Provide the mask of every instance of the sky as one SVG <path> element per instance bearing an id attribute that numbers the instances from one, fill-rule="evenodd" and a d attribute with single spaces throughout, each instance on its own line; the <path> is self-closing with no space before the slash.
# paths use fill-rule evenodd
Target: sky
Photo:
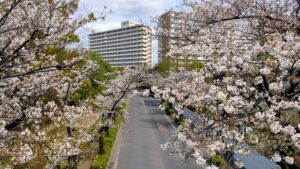
<path id="1" fill-rule="evenodd" d="M 85 47 L 88 47 L 88 34 L 92 32 L 96 32 L 119 28 L 121 27 L 121 22 L 126 20 L 132 21 L 136 23 L 141 23 L 153 27 L 155 22 L 152 22 L 152 18 L 160 15 L 172 8 L 177 8 L 180 4 L 182 0 L 79 0 L 79 9 L 78 14 L 84 16 L 91 11 L 97 14 L 101 13 L 104 7 L 107 7 L 107 10 L 111 11 L 107 16 L 104 21 L 100 20 L 89 24 L 85 26 L 77 32 L 80 36 L 81 40 L 80 46 L 81 45 Z M 153 64 L 157 63 L 157 41 L 153 39 L 153 56 L 152 60 Z"/>

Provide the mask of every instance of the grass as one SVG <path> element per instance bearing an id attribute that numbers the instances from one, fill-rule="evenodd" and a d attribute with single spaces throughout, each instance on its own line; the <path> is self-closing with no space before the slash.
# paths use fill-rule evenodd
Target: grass
<path id="1" fill-rule="evenodd" d="M 122 122 L 121 116 L 120 118 L 119 116 L 115 118 L 115 125 L 120 126 Z"/>
<path id="2" fill-rule="evenodd" d="M 104 149 L 104 153 L 100 154 L 97 154 L 93 160 L 93 162 L 91 168 L 92 169 L 105 169 L 107 166 L 108 161 L 110 157 L 113 145 L 117 135 L 120 124 L 121 126 L 122 121 L 121 116 L 125 114 L 125 112 L 127 104 L 126 100 L 120 107 L 119 116 L 116 117 L 114 121 L 116 126 L 109 129 L 109 133 L 108 137 L 104 137 L 103 140 Z"/>
<path id="3" fill-rule="evenodd" d="M 110 128 L 109 131 L 109 136 L 104 138 L 103 142 L 104 144 L 104 153 L 102 154 L 97 154 L 93 161 L 91 168 L 92 169 L 105 169 L 107 165 L 107 163 L 110 157 L 111 152 L 114 142 L 114 141 L 116 137 L 118 132 L 118 128 Z"/>
<path id="4" fill-rule="evenodd" d="M 215 155 L 211 157 L 207 162 L 208 164 L 217 166 L 218 167 L 221 169 L 232 169 L 232 168 L 221 155 Z"/>
<path id="5" fill-rule="evenodd" d="M 216 156 L 212 156 L 208 161 L 208 164 L 215 165 L 219 167 L 219 166 L 223 166 L 225 163 L 225 161 L 223 157 L 219 155 L 214 155 Z"/>

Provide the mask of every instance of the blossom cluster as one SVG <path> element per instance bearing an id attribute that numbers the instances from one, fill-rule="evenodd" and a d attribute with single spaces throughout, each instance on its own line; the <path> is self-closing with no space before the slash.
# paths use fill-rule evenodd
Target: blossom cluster
<path id="1" fill-rule="evenodd" d="M 21 0 L 15 1 L 5 0 L 0 2 L 0 87 L 0 147 L 1 161 L 0 168 L 10 168 L 18 164 L 24 164 L 36 158 L 41 158 L 46 159 L 45 162 L 51 168 L 61 160 L 68 157 L 69 154 L 80 154 L 79 147 L 82 143 L 92 140 L 94 138 L 88 134 L 86 129 L 78 124 L 79 121 L 91 115 L 96 116 L 91 106 L 86 106 L 80 107 L 69 103 L 71 97 L 74 93 L 88 77 L 91 72 L 96 69 L 96 65 L 93 61 L 89 59 L 89 52 L 85 50 L 70 49 L 66 48 L 70 43 L 78 42 L 79 38 L 74 32 L 79 28 L 85 24 L 96 19 L 93 14 L 87 17 L 78 18 L 74 16 L 79 2 L 75 0 L 67 1 L 63 1 L 53 0 L 49 1 Z M 67 134 L 68 129 L 72 129 L 77 128 L 73 133 Z M 10 161 L 2 164 L 2 160 Z"/>
<path id="2" fill-rule="evenodd" d="M 256 151 L 277 162 L 300 166 L 297 162 L 299 150 L 299 137 L 300 85 L 299 81 L 300 61 L 299 53 L 300 49 L 300 33 L 294 30 L 299 28 L 299 16 L 294 13 L 299 5 L 297 1 L 277 1 L 276 5 L 271 1 L 267 0 L 259 1 L 254 0 L 236 1 L 208 1 L 199 2 L 195 1 L 184 1 L 185 8 L 176 14 L 179 19 L 185 22 L 179 25 L 180 31 L 175 32 L 176 37 L 184 38 L 185 45 L 176 47 L 170 51 L 169 58 L 178 54 L 201 57 L 209 59 L 201 71 L 193 72 L 171 72 L 168 77 L 157 77 L 157 75 L 149 75 L 149 80 L 145 80 L 152 86 L 151 90 L 156 98 L 160 98 L 164 101 L 173 105 L 179 118 L 186 109 L 194 110 L 195 117 L 184 117 L 185 123 L 177 134 L 183 144 L 190 145 L 186 142 L 197 142 L 197 146 L 193 146 L 191 150 L 182 145 L 180 154 L 194 152 L 200 163 L 216 154 L 223 154 L 227 152 L 235 152 L 246 155 L 251 151 Z M 243 167 L 238 161 L 235 166 Z"/>

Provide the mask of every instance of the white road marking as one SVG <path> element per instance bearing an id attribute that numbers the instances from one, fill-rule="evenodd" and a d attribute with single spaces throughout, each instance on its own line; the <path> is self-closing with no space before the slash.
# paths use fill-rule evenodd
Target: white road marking
<path id="1" fill-rule="evenodd" d="M 118 164 L 118 160 L 122 145 L 123 140 L 123 136 L 124 136 L 126 132 L 125 127 L 126 123 L 125 125 L 125 120 L 123 123 L 119 128 L 119 132 L 123 132 L 120 134 L 120 139 L 119 137 L 120 141 L 119 146 L 117 154 L 116 161 L 113 168 L 116 169 Z M 128 105 L 125 111 L 126 112 L 128 112 L 129 104 L 129 100 L 127 104 Z"/>
<path id="2" fill-rule="evenodd" d="M 118 159 L 120 151 L 118 151 L 117 155 L 114 169 L 116 169 L 118 164 Z M 121 144 L 120 147 L 121 149 Z"/>

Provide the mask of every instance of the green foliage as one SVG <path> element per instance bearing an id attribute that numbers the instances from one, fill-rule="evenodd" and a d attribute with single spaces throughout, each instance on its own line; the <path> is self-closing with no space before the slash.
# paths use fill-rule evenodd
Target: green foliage
<path id="1" fill-rule="evenodd" d="M 55 59 L 59 64 L 63 65 L 65 63 L 62 63 L 66 60 L 72 60 L 70 59 L 75 58 L 79 56 L 80 55 L 78 50 L 71 50 L 61 49 L 61 50 L 53 48 L 53 51 L 51 52 L 57 52 L 56 57 L 55 55 Z"/>
<path id="2" fill-rule="evenodd" d="M 53 55 L 59 52 L 59 48 L 56 46 L 50 46 L 46 49 L 45 54 L 48 55 Z"/>
<path id="3" fill-rule="evenodd" d="M 115 125 L 120 126 L 122 123 L 122 118 L 121 118 L 125 113 L 127 105 L 126 101 L 125 103 L 124 101 L 120 107 L 119 114 L 120 115 L 116 117 L 114 121 L 115 123 Z"/>
<path id="4" fill-rule="evenodd" d="M 91 20 L 96 20 L 97 19 L 94 13 L 93 14 L 92 12 L 88 14 L 88 18 Z"/>
<path id="5" fill-rule="evenodd" d="M 116 72 L 120 72 L 124 71 L 125 68 L 121 66 L 117 66 L 119 67 L 114 67 L 114 69 Z"/>
<path id="6" fill-rule="evenodd" d="M 153 69 L 154 71 L 159 73 L 161 74 L 165 74 L 165 75 L 169 73 L 170 69 L 170 61 L 167 59 L 164 60 L 156 65 L 155 66 Z"/>
<path id="7" fill-rule="evenodd" d="M 169 116 L 174 116 L 176 113 L 174 109 L 169 106 L 165 108 L 166 111 Z"/>
<path id="8" fill-rule="evenodd" d="M 12 162 L 12 157 L 8 157 L 1 159 L 0 168 L 5 168 L 5 166 L 10 165 Z"/>
<path id="9" fill-rule="evenodd" d="M 207 106 L 205 104 L 202 108 L 201 106 L 201 109 L 200 109 L 202 113 L 205 113 L 209 110 Z"/>
<path id="10" fill-rule="evenodd" d="M 212 77 L 205 77 L 205 80 L 204 78 L 205 83 L 210 84 L 212 84 L 214 80 L 214 78 Z"/>
<path id="11" fill-rule="evenodd" d="M 54 88 L 50 88 L 42 95 L 41 100 L 43 103 L 47 103 L 51 101 L 53 101 L 58 105 L 60 105 L 60 98 L 58 97 L 58 93 L 56 89 Z"/>
<path id="12" fill-rule="evenodd" d="M 184 119 L 180 118 L 175 118 L 175 123 L 176 123 L 183 126 L 185 125 L 185 123 Z"/>
<path id="13" fill-rule="evenodd" d="M 68 42 L 69 43 L 76 42 L 80 42 L 80 40 L 78 36 L 78 35 L 71 33 L 67 34 L 66 34 L 61 37 L 61 40 L 64 41 Z"/>
<path id="14" fill-rule="evenodd" d="M 76 92 L 73 96 L 74 101 L 77 103 L 81 100 L 85 99 L 89 97 L 94 97 L 97 95 L 102 93 L 105 87 L 103 82 L 110 79 L 114 78 L 115 76 L 114 70 L 111 65 L 103 60 L 99 54 L 95 52 L 91 52 L 90 55 L 90 59 L 95 62 L 98 66 L 98 68 L 89 75 L 89 79 L 84 82 L 80 88 Z"/>
<path id="15" fill-rule="evenodd" d="M 212 156 L 208 161 L 207 159 L 207 162 L 209 165 L 214 165 L 220 168 L 221 169 L 232 169 L 232 168 L 221 155 L 216 155 Z"/>
<path id="16" fill-rule="evenodd" d="M 286 122 L 287 121 L 294 126 L 298 126 L 296 125 L 300 124 L 300 116 L 299 112 L 295 111 L 287 110 L 286 111 L 282 111 L 280 114 L 280 119 L 282 122 Z"/>
<path id="17" fill-rule="evenodd" d="M 102 155 L 97 154 L 92 164 L 91 169 L 105 169 L 106 167 L 107 157 L 105 157 Z"/>
<path id="18" fill-rule="evenodd" d="M 191 63 L 186 66 L 186 70 L 192 71 L 193 70 L 200 71 L 204 66 L 204 64 L 199 60 L 193 60 L 192 63 Z"/>
<path id="19" fill-rule="evenodd" d="M 103 90 L 103 86 L 98 84 L 91 79 L 89 79 L 84 82 L 80 88 L 75 94 L 73 98 L 74 98 L 74 100 L 78 101 L 86 98 L 90 96 L 94 96 L 99 93 Z"/>
<path id="20" fill-rule="evenodd" d="M 122 120 L 120 116 L 119 116 L 117 117 L 116 117 L 114 121 L 115 121 L 115 125 L 120 126 L 122 124 Z"/>
<path id="21" fill-rule="evenodd" d="M 200 71 L 205 66 L 203 62 L 199 60 L 193 59 L 187 59 L 171 58 L 166 58 L 161 62 L 156 65 L 153 69 L 153 71 L 160 73 L 164 75 L 166 75 L 168 74 L 170 70 L 180 70 L 180 68 L 181 68 L 188 71 Z M 185 62 L 184 64 L 181 62 Z"/>
<path id="22" fill-rule="evenodd" d="M 14 169 L 27 169 L 27 165 L 25 164 L 18 164 L 14 166 Z"/>
<path id="23" fill-rule="evenodd" d="M 186 108 L 194 112 L 198 109 L 194 106 L 196 105 L 188 105 Z"/>
<path id="24" fill-rule="evenodd" d="M 267 52 L 260 54 L 259 56 L 262 60 L 267 61 L 265 60 L 270 60 L 274 59 L 274 56 L 273 56 Z"/>
<path id="25" fill-rule="evenodd" d="M 209 164 L 214 165 L 220 167 L 218 166 L 222 166 L 226 163 L 223 157 L 219 155 L 214 155 L 216 156 L 212 156 L 207 162 Z"/>
<path id="26" fill-rule="evenodd" d="M 57 168 L 62 169 L 77 169 L 77 165 L 78 165 L 76 162 L 71 164 L 69 164 L 68 160 L 63 160 L 59 165 L 58 167 L 57 165 Z"/>
<path id="27" fill-rule="evenodd" d="M 109 131 L 108 137 L 104 137 L 103 141 L 104 149 L 104 153 L 102 154 L 97 154 L 94 159 L 92 164 L 91 169 L 105 169 L 109 160 L 112 148 L 118 132 L 118 126 L 121 126 L 122 120 L 120 116 L 123 115 L 125 112 L 127 106 L 127 102 L 123 102 L 120 107 L 119 114 L 121 115 L 115 118 L 115 121 L 114 121 L 117 126 L 117 127 L 110 128 Z M 100 123 L 95 123 L 98 124 Z M 99 125 L 94 125 L 97 126 Z"/>
<path id="28" fill-rule="evenodd" d="M 39 39 L 43 39 L 47 36 L 46 35 L 43 31 L 39 30 L 36 34 L 36 37 Z"/>
<path id="29" fill-rule="evenodd" d="M 164 101 L 162 104 L 162 105 L 165 109 L 168 105 L 168 102 Z"/>
<path id="30" fill-rule="evenodd" d="M 124 115 L 125 114 L 126 106 L 127 108 L 127 103 L 125 100 L 125 103 L 124 101 L 120 107 L 120 109 L 119 113 L 120 115 Z"/>
<path id="31" fill-rule="evenodd" d="M 177 113 L 174 109 L 169 103 L 165 102 L 164 101 L 163 105 L 165 108 L 165 110 L 167 114 L 168 115 L 173 118 L 175 123 L 179 125 L 184 125 L 185 123 L 184 119 L 181 117 L 177 117 L 177 115 L 176 117 Z"/>
<path id="32" fill-rule="evenodd" d="M 63 3 L 58 10 L 61 14 L 62 16 L 66 18 L 70 16 L 72 13 L 72 11 L 76 11 L 74 10 L 78 8 L 78 3 L 75 1 L 71 1 L 70 3 L 64 2 Z"/>
<path id="33" fill-rule="evenodd" d="M 100 125 L 101 121 L 102 120 L 98 120 L 93 124 L 92 124 L 88 130 L 89 135 L 90 134 L 93 134 L 94 132 L 94 135 L 96 131 L 97 133 L 97 127 Z"/>
<path id="34" fill-rule="evenodd" d="M 66 160 L 64 160 L 60 163 L 59 168 L 62 169 L 67 169 L 68 167 L 68 161 Z"/>
<path id="35" fill-rule="evenodd" d="M 110 128 L 109 131 L 109 136 L 104 138 L 103 140 L 104 148 L 104 153 L 102 154 L 97 154 L 92 164 L 91 169 L 105 169 L 110 156 L 114 141 L 117 135 L 118 129 L 119 128 Z"/>
<path id="36" fill-rule="evenodd" d="M 52 45 L 45 49 L 45 54 L 48 55 L 54 55 L 55 57 L 55 62 L 56 60 L 59 64 L 60 65 L 65 65 L 64 61 L 67 61 L 72 59 L 77 58 L 80 56 L 80 51 L 79 51 L 76 49 L 71 49 L 73 50 L 60 48 L 58 46 Z M 74 66 L 78 68 L 82 67 L 87 64 L 85 60 L 80 60 L 79 62 L 78 60 Z M 41 65 L 37 65 L 35 66 L 39 66 Z"/>
<path id="37" fill-rule="evenodd" d="M 92 79 L 95 79 L 99 81 L 103 81 L 105 80 L 114 78 L 114 70 L 111 65 L 107 62 L 103 60 L 99 54 L 95 52 L 93 52 L 90 54 L 91 60 L 92 60 L 96 62 L 99 65 L 97 70 L 92 73 L 91 76 Z"/>

